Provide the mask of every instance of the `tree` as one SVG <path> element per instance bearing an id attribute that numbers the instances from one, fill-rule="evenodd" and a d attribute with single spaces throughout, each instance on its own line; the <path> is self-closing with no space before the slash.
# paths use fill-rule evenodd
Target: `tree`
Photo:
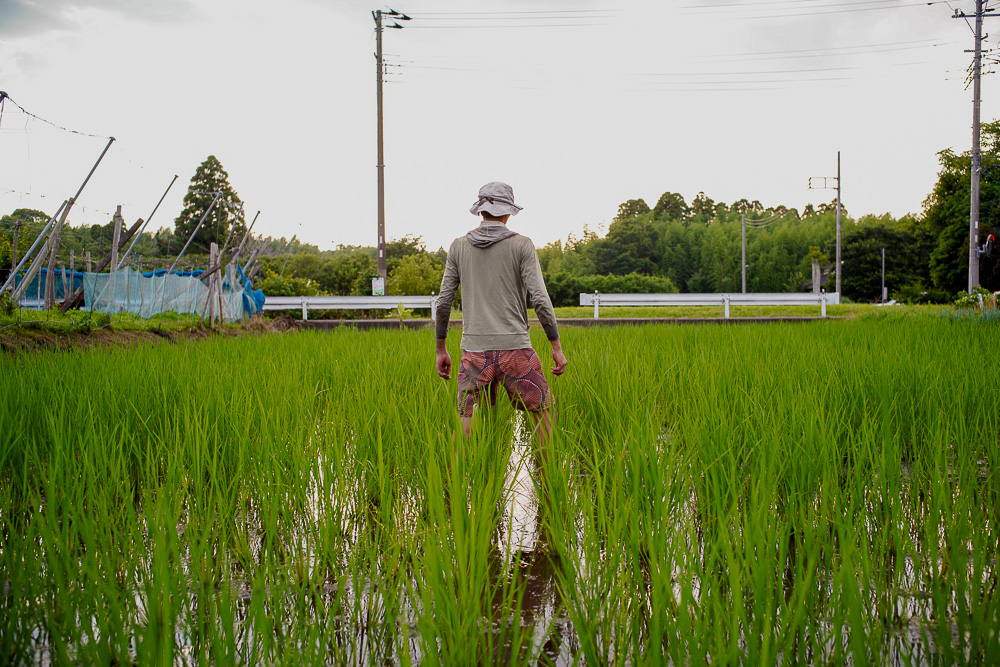
<path id="1" fill-rule="evenodd" d="M 409 256 L 424 254 L 426 253 L 426 249 L 421 237 L 407 234 L 401 238 L 389 240 L 386 246 L 386 262 L 387 274 L 391 274 L 399 264 L 402 259 Z"/>
<path id="2" fill-rule="evenodd" d="M 389 275 L 386 288 L 389 295 L 426 295 L 437 292 L 440 286 L 443 273 L 443 266 L 439 266 L 428 253 L 407 255 L 398 262 L 394 271 Z"/>
<path id="3" fill-rule="evenodd" d="M 970 170 L 971 152 L 966 151 L 959 155 L 949 148 L 938 153 L 941 170 L 933 190 L 924 203 L 924 221 L 935 242 L 929 258 L 931 278 L 934 286 L 953 294 L 968 289 L 969 259 Z M 987 234 L 997 226 L 1000 208 L 1000 174 L 990 168 L 1000 157 L 1000 120 L 981 125 L 981 141 L 984 178 L 980 181 L 980 236 Z M 1000 289 L 1000 264 L 997 257 L 980 256 L 980 284 L 991 291 Z"/>
<path id="4" fill-rule="evenodd" d="M 687 218 L 690 214 L 690 210 L 683 197 L 680 193 L 664 192 L 660 197 L 653 211 L 654 218 L 658 220 L 682 220 Z M 618 211 L 621 215 L 621 206 Z"/>
<path id="5" fill-rule="evenodd" d="M 820 204 L 816 209 L 816 213 L 822 213 L 829 212 L 836 213 L 837 209 L 837 201 L 835 197 L 828 203 Z M 848 216 L 847 209 L 842 200 L 840 206 L 842 218 L 846 218 Z"/>
<path id="6" fill-rule="evenodd" d="M 710 222 L 715 218 L 716 212 L 715 202 L 703 192 L 699 192 L 692 202 L 691 209 L 692 216 L 702 222 Z"/>
<path id="7" fill-rule="evenodd" d="M 650 209 L 644 200 L 640 199 L 633 199 L 619 205 L 617 214 L 614 220 L 617 221 L 638 217 L 650 213 Z"/>
<path id="8" fill-rule="evenodd" d="M 886 284 L 892 291 L 914 282 L 913 265 L 906 259 L 913 244 L 911 236 L 904 230 L 880 220 L 873 220 L 865 224 L 849 227 L 843 235 L 842 254 L 845 270 L 842 282 L 843 295 L 854 301 L 875 301 L 880 298 L 882 274 L 882 249 L 885 249 Z"/>
<path id="9" fill-rule="evenodd" d="M 211 243 L 217 243 L 221 248 L 231 231 L 238 240 L 246 233 L 246 227 L 242 206 L 242 202 L 229 182 L 228 174 L 220 162 L 214 155 L 210 155 L 197 169 L 189 184 L 188 191 L 183 200 L 184 207 L 181 213 L 175 221 L 175 230 L 180 242 L 177 251 L 187 242 L 210 206 L 217 192 L 223 193 L 194 237 L 192 245 L 207 253 Z"/>
<path id="10" fill-rule="evenodd" d="M 48 221 L 50 217 L 41 211 L 22 208 L 0 218 L 0 270 L 10 268 L 13 246 L 13 233 L 15 224 L 21 224 L 18 241 L 18 256 L 19 262 L 31 245 L 37 235 Z"/>
<path id="11" fill-rule="evenodd" d="M 654 254 L 657 247 L 658 234 L 650 222 L 642 218 L 629 218 L 611 223 L 606 239 L 600 240 L 595 249 L 595 273 L 622 275 L 630 273 L 636 273 L 648 275 L 655 271 L 656 263 Z"/>
<path id="12" fill-rule="evenodd" d="M 353 295 L 371 295 L 371 279 L 378 275 L 376 260 L 367 251 L 360 250 L 348 254 L 338 254 L 323 265 L 318 274 L 317 279 L 324 289 L 331 293 L 344 296 Z"/>

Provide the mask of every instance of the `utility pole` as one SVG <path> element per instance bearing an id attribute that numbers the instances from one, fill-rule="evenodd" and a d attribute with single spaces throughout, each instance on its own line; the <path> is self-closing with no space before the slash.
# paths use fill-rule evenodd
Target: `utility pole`
<path id="1" fill-rule="evenodd" d="M 843 268 L 841 256 L 842 227 L 841 222 L 842 211 L 841 200 L 841 167 L 840 150 L 837 153 L 837 192 L 836 225 L 836 281 L 835 288 L 838 295 L 842 294 L 842 278 Z"/>
<path id="2" fill-rule="evenodd" d="M 972 149 L 970 172 L 969 276 L 968 283 L 969 294 L 980 284 L 978 243 L 980 213 L 980 178 L 982 163 L 980 141 L 980 119 L 982 63 L 983 19 L 987 16 L 996 16 L 993 9 L 985 7 L 989 0 L 975 0 L 974 48 L 972 51 L 974 55 L 972 73 L 973 98 Z M 953 18 L 964 18 L 968 24 L 968 16 L 960 10 L 955 10 Z"/>
<path id="3" fill-rule="evenodd" d="M 969 264 L 968 291 L 971 295 L 974 288 L 979 285 L 979 263 L 977 247 L 980 212 L 980 183 L 981 161 L 980 132 L 981 78 L 983 0 L 976 0 L 974 40 L 973 83 L 973 113 L 970 197 Z"/>
<path id="4" fill-rule="evenodd" d="M 883 246 L 881 250 L 882 268 L 882 275 L 880 300 L 881 304 L 886 302 L 885 274 L 885 249 Z"/>
<path id="5" fill-rule="evenodd" d="M 841 197 L 841 165 L 840 151 L 837 152 L 837 177 L 809 177 L 808 184 L 809 189 L 835 189 L 828 185 L 828 181 L 835 180 L 836 184 L 835 188 L 837 192 L 836 203 L 836 247 L 835 270 L 835 288 L 837 295 L 841 294 L 842 278 L 841 242 L 842 238 L 841 227 L 842 210 Z M 822 185 L 813 186 L 813 181 L 822 181 Z"/>
<path id="6" fill-rule="evenodd" d="M 747 291 L 747 280 L 746 271 L 747 267 L 746 260 L 746 215 L 741 213 L 741 239 L 742 253 L 741 255 L 742 291 L 745 295 Z"/>
<path id="7" fill-rule="evenodd" d="M 383 76 L 384 72 L 382 46 L 383 16 L 393 17 L 402 20 L 412 20 L 408 16 L 391 9 L 387 11 L 379 10 L 372 12 L 376 27 L 377 94 L 377 177 L 378 219 L 377 269 L 384 289 L 386 277 L 385 205 L 384 194 L 384 167 L 383 140 Z M 404 28 L 394 20 L 393 24 L 385 27 L 395 29 Z"/>

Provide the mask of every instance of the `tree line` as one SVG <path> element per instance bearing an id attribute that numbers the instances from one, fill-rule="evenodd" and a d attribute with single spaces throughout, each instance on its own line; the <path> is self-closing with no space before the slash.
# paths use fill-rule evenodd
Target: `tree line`
<path id="1" fill-rule="evenodd" d="M 641 197 L 622 203 L 603 237 L 585 225 L 581 236 L 551 242 L 538 249 L 539 262 L 555 305 L 576 305 L 580 292 L 739 292 L 742 288 L 741 255 L 742 218 L 746 217 L 747 292 L 786 292 L 810 290 L 813 260 L 818 260 L 829 292 L 833 287 L 836 228 L 836 201 L 799 210 L 742 199 L 727 205 L 700 191 L 689 203 L 679 192 L 664 192 L 651 208 Z M 887 214 L 853 217 L 842 207 L 843 298 L 855 301 L 875 301 L 881 294 L 883 248 L 885 255 L 885 283 L 894 299 L 912 303 L 947 302 L 967 287 L 970 153 L 945 149 L 938 154 L 941 172 L 920 213 L 895 218 Z M 377 276 L 375 247 L 342 245 L 327 252 L 294 237 L 278 239 L 251 235 L 243 260 L 255 249 L 263 267 L 258 286 L 269 295 L 370 294 L 372 277 Z M 210 243 L 239 243 L 248 229 L 243 205 L 216 156 L 209 156 L 192 177 L 181 213 L 172 225 L 142 234 L 135 252 L 147 268 L 161 268 L 172 260 L 205 217 L 192 242 L 187 265 L 200 268 Z M 428 250 L 420 237 L 408 236 L 387 243 L 387 294 L 431 294 L 438 290 L 446 256 L 445 249 Z M 981 236 L 1000 231 L 1000 120 L 982 125 Z M 114 220 L 106 224 L 66 228 L 60 240 L 60 264 L 72 248 L 77 252 L 77 268 L 81 267 L 82 252 L 89 249 L 96 260 L 111 247 Z M 22 254 L 49 217 L 39 210 L 20 209 L 0 219 L 0 267 L 9 267 L 13 222 L 26 224 L 19 243 Z M 1000 290 L 1000 261 L 983 255 L 980 266 L 981 284 L 991 291 Z M 204 217 L 216 193 L 222 193 L 209 215 Z"/>

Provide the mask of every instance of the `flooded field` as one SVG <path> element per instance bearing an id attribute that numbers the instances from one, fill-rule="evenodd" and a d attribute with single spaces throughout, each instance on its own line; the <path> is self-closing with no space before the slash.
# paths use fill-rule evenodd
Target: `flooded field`
<path id="1" fill-rule="evenodd" d="M 432 332 L 326 332 L 0 359 L 0 657 L 13 663 L 555 664 L 1000 664 L 1000 599 L 996 559 L 1000 546 L 1000 419 L 995 404 L 1000 328 L 930 316 L 909 319 L 718 327 L 625 327 L 563 331 L 570 370 L 551 382 L 558 418 L 550 445 L 539 449 L 526 419 L 505 403 L 478 413 L 470 442 L 456 441 L 455 386 L 435 376 Z M 544 361 L 549 349 L 542 336 L 533 339 Z"/>

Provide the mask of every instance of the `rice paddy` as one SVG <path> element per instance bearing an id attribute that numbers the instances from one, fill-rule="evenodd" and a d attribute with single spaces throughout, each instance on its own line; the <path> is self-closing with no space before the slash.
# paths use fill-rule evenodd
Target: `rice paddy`
<path id="1" fill-rule="evenodd" d="M 879 664 L 1000 664 L 1000 595 L 997 591 L 1000 507 L 999 329 L 979 321 L 928 316 L 788 325 L 568 328 L 562 332 L 570 370 L 550 381 L 559 418 L 547 448 L 536 448 L 526 420 L 502 399 L 495 410 L 478 412 L 470 442 L 456 441 L 455 386 L 435 375 L 432 331 L 337 331 L 0 358 L 0 663 L 529 665 L 542 664 Z M 549 345 L 533 330 L 536 349 L 547 363 Z M 458 334 L 449 343 L 457 361 Z"/>

